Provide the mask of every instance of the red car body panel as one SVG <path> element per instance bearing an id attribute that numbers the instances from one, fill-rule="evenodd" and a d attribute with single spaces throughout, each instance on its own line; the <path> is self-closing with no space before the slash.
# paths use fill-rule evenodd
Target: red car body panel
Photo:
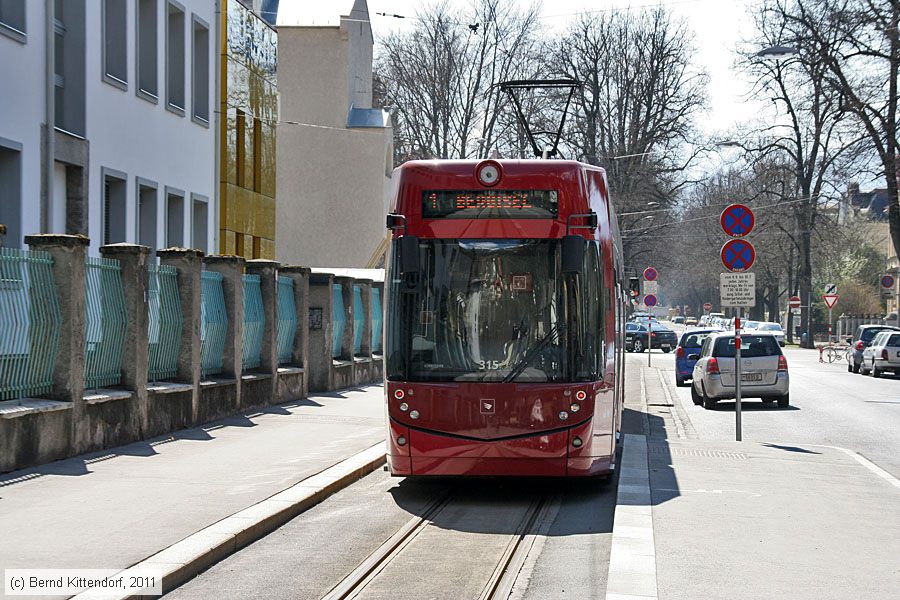
<path id="1" fill-rule="evenodd" d="M 599 381 L 572 383 L 386 382 L 389 423 L 388 462 L 392 475 L 464 475 L 587 476 L 608 474 L 614 466 L 615 442 L 623 401 L 620 375 L 620 328 L 616 326 L 615 303 L 622 293 L 615 283 L 621 272 L 614 271 L 615 241 L 604 170 L 573 161 L 502 160 L 502 177 L 493 190 L 558 190 L 558 214 L 556 219 L 422 219 L 422 193 L 427 190 L 484 190 L 475 173 L 481 161 L 411 161 L 396 169 L 393 176 L 394 198 L 391 212 L 406 217 L 405 228 L 392 232 L 395 238 L 405 234 L 442 239 L 557 239 L 567 234 L 567 223 L 580 224 L 585 221 L 568 217 L 594 211 L 598 217 L 597 230 L 573 229 L 569 232 L 599 241 L 606 311 L 602 324 L 606 358 Z M 579 391 L 585 392 L 584 400 L 575 400 Z M 580 405 L 577 413 L 571 410 L 575 401 Z M 402 390 L 402 399 L 395 398 L 395 391 Z M 568 419 L 560 419 L 561 412 L 567 412 Z M 398 437 L 404 438 L 406 444 L 398 445 Z"/>

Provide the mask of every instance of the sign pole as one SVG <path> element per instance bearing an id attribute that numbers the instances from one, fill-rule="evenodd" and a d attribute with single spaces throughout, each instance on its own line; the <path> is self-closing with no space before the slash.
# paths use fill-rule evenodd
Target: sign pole
<path id="1" fill-rule="evenodd" d="M 648 367 L 651 367 L 652 349 L 652 321 L 653 319 L 652 314 L 648 320 Z"/>
<path id="2" fill-rule="evenodd" d="M 833 332 L 832 308 L 829 308 L 829 327 L 828 331 L 829 335 L 829 343 L 833 342 L 832 332 Z"/>
<path id="3" fill-rule="evenodd" d="M 736 412 L 735 410 L 736 422 L 736 441 L 742 441 L 741 404 L 741 336 L 740 332 L 741 328 L 741 324 L 742 308 L 738 308 L 738 314 L 735 323 L 735 402 Z"/>

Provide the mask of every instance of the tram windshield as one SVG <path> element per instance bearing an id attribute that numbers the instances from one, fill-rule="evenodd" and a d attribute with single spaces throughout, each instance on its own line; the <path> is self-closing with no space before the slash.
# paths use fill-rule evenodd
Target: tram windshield
<path id="1" fill-rule="evenodd" d="M 420 279 L 414 283 L 400 278 L 397 251 L 391 271 L 387 362 L 388 378 L 415 381 L 538 382 L 584 381 L 593 377 L 597 370 L 599 346 L 599 271 L 596 251 L 587 253 L 591 273 L 579 278 L 593 281 L 593 291 L 583 294 L 574 276 L 560 277 L 560 242 L 556 240 L 440 240 L 424 239 L 420 241 Z"/>

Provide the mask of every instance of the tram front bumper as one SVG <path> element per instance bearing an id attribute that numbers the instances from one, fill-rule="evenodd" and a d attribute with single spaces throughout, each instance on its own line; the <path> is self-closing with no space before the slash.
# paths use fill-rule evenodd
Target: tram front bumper
<path id="1" fill-rule="evenodd" d="M 594 433 L 590 419 L 584 422 L 569 428 L 496 440 L 480 440 L 409 428 L 392 421 L 390 429 L 392 438 L 389 442 L 388 465 L 393 476 L 542 476 L 553 477 L 605 475 L 612 470 L 614 443 L 611 435 Z M 405 444 L 398 447 L 397 436 L 403 436 Z"/>

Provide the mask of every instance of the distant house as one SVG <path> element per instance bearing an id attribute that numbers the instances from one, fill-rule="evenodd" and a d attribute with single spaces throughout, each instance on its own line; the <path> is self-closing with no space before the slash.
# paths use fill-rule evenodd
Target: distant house
<path id="1" fill-rule="evenodd" d="M 278 89 L 280 100 L 280 120 L 277 130 L 277 259 L 284 263 L 334 267 L 381 267 L 386 249 L 385 223 L 393 164 L 392 131 L 389 113 L 372 103 L 373 38 L 366 0 L 343 0 L 339 2 L 280 2 L 277 7 L 277 26 L 279 58 Z M 266 15 L 275 5 L 268 3 Z"/>
<path id="2" fill-rule="evenodd" d="M 868 191 L 861 191 L 858 183 L 849 183 L 845 200 L 846 214 L 847 217 L 863 216 L 875 221 L 886 221 L 888 218 L 888 196 L 886 188 L 878 188 Z"/>

